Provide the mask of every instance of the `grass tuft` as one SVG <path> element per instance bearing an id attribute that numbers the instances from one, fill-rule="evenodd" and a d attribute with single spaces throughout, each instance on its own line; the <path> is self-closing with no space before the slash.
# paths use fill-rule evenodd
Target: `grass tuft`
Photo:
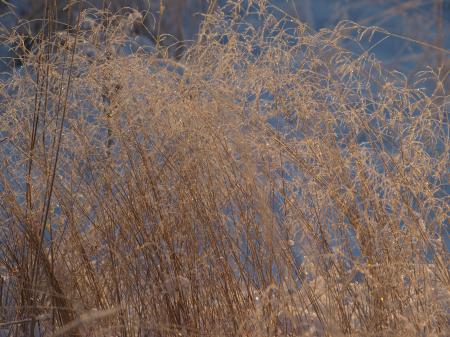
<path id="1" fill-rule="evenodd" d="M 345 21 L 333 29 L 317 32 L 263 1 L 250 1 L 247 8 L 239 1 L 230 1 L 227 6 L 206 14 L 197 41 L 173 59 L 168 46 L 127 49 L 132 41 L 130 29 L 142 15 L 132 12 L 113 15 L 104 11 L 82 10 L 70 29 L 57 31 L 55 7 L 47 6 L 46 30 L 36 36 L 32 50 L 24 54 L 21 64 L 0 86 L 0 318 L 0 330 L 14 336 L 30 336 L 38 329 L 41 336 L 446 336 L 449 331 L 448 209 L 449 99 L 440 73 L 422 72 L 412 81 L 384 67 L 369 52 L 357 52 L 362 39 L 374 31 Z"/>

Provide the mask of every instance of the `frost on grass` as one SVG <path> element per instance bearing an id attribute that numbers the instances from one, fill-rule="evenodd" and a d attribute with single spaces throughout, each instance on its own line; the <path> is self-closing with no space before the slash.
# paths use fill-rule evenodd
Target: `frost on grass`
<path id="1" fill-rule="evenodd" d="M 34 326 L 47 336 L 58 330 L 78 336 L 200 336 L 444 336 L 448 330 L 448 224 L 448 96 L 439 80 L 443 74 L 420 72 L 415 83 L 408 82 L 400 73 L 386 71 L 369 52 L 357 51 L 368 32 L 349 22 L 319 33 L 273 9 L 253 1 L 248 8 L 235 1 L 205 19 L 198 39 L 178 62 L 166 57 L 162 49 L 122 51 L 127 31 L 104 23 L 101 14 L 87 24 L 83 20 L 69 33 L 44 38 L 17 73 L 1 84 L 0 193 L 2 296 L 2 321 L 11 322 L 51 313 L 56 319 L 7 325 L 9 330 L 23 335 Z M 92 310 L 110 313 L 83 325 L 77 323 Z"/>

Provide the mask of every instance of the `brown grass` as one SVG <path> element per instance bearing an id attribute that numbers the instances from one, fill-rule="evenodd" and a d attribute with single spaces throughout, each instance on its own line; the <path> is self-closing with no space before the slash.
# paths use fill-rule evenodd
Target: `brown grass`
<path id="1" fill-rule="evenodd" d="M 442 74 L 418 73 L 416 84 L 408 82 L 400 73 L 386 71 L 368 52 L 353 53 L 341 46 L 351 40 L 355 48 L 373 31 L 348 24 L 316 33 L 292 18 L 264 8 L 265 1 L 258 1 L 254 14 L 232 1 L 226 12 L 218 11 L 206 17 L 198 40 L 178 62 L 165 56 L 164 47 L 152 53 L 136 52 L 128 56 L 120 52 L 128 26 L 138 15 L 111 18 L 103 12 L 83 12 L 69 32 L 55 32 L 51 6 L 48 10 L 48 29 L 32 52 L 24 58 L 24 66 L 0 86 L 0 261 L 1 327 L 12 336 L 31 336 L 33 329 L 44 336 L 446 336 L 449 331 L 449 295 L 448 248 L 443 241 L 448 234 L 448 96 L 442 83 Z"/>

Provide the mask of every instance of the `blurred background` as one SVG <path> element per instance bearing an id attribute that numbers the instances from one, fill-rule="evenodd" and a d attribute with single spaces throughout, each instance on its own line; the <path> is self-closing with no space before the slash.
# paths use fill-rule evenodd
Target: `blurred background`
<path id="1" fill-rule="evenodd" d="M 378 26 L 398 36 L 391 36 L 378 44 L 386 35 L 380 33 L 370 43 L 375 46 L 371 51 L 390 69 L 396 69 L 409 76 L 429 66 L 436 70 L 440 68 L 445 83 L 449 81 L 445 79 L 450 68 L 449 54 L 444 51 L 450 49 L 450 0 L 274 0 L 269 2 L 306 23 L 313 29 L 318 31 L 324 28 L 332 28 L 342 20 L 350 20 L 364 26 Z M 135 37 L 141 38 L 144 44 L 154 43 L 158 36 L 166 35 L 165 44 L 172 44 L 178 41 L 184 41 L 173 55 L 180 57 L 184 49 L 195 39 L 204 14 L 226 4 L 226 0 L 95 0 L 88 1 L 25 0 L 0 0 L 0 28 L 2 37 L 8 36 L 13 28 L 20 25 L 19 32 L 31 35 L 36 34 L 41 27 L 41 20 L 45 15 L 45 1 L 54 1 L 58 7 L 58 20 L 62 23 L 75 19 L 81 9 L 94 6 L 98 8 L 107 8 L 114 13 L 122 11 L 126 8 L 137 10 L 144 14 L 143 26 L 135 30 Z M 4 71 L 11 67 L 11 45 L 3 42 L 0 48 L 1 65 L 0 70 Z M 67 13 L 71 6 L 71 14 Z"/>

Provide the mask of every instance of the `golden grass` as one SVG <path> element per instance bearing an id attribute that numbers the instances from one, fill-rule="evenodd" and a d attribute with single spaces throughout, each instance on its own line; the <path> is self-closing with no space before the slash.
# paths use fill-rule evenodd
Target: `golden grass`
<path id="1" fill-rule="evenodd" d="M 199 38 L 178 62 L 167 57 L 162 47 L 153 53 L 137 52 L 127 56 L 121 52 L 129 17 L 105 18 L 105 12 L 84 12 L 70 32 L 53 33 L 51 10 L 48 17 L 49 31 L 23 61 L 25 65 L 0 86 L 0 221 L 1 328 L 8 329 L 12 335 L 29 336 L 33 328 L 45 336 L 445 336 L 449 331 L 449 293 L 448 250 L 444 241 L 448 224 L 448 95 L 441 84 L 442 74 L 420 73 L 413 84 L 396 72 L 389 72 L 368 53 L 355 54 L 342 47 L 343 42 L 357 45 L 370 32 L 350 23 L 316 33 L 290 17 L 264 9 L 265 1 L 256 3 L 254 15 L 232 1 L 226 11 L 217 11 L 206 17 Z M 435 89 L 430 94 L 418 87 L 422 82 Z"/>

